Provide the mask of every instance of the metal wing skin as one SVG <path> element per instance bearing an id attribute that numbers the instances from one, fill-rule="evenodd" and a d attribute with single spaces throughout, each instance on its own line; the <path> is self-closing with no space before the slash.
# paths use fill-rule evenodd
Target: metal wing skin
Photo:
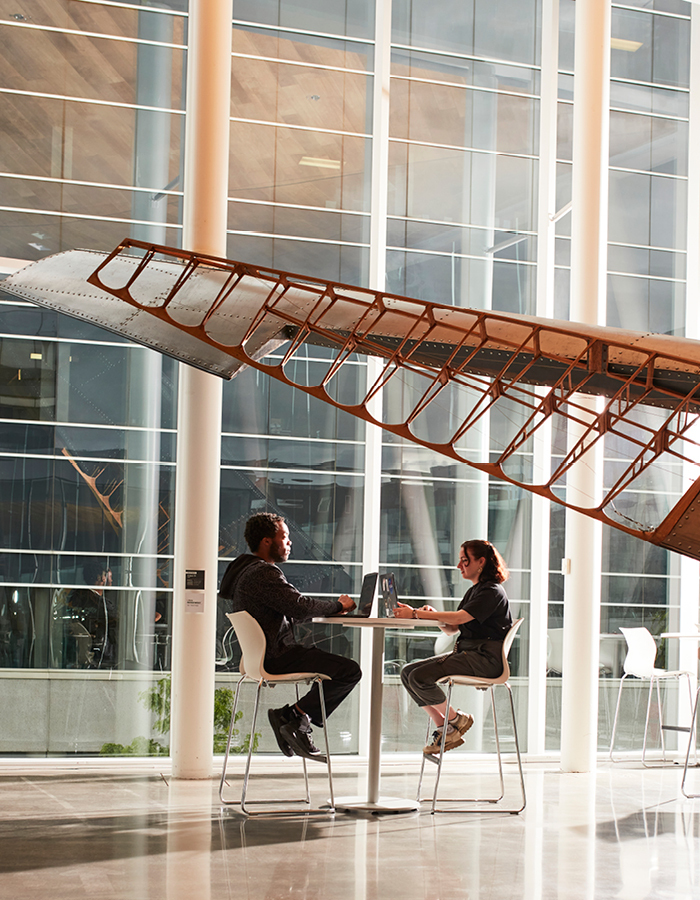
<path id="1" fill-rule="evenodd" d="M 227 379 L 248 365 L 396 435 L 659 545 L 700 559 L 700 518 L 694 509 L 700 486 L 700 342 L 675 337 L 454 307 L 378 292 L 126 239 L 110 255 L 74 250 L 30 264 L 1 283 L 6 292 L 87 320 Z M 606 456 L 603 497 L 567 502 L 565 483 L 577 466 L 590 466 L 590 450 L 604 439 Z M 379 357 L 385 362 L 378 379 L 361 387 L 349 375 L 353 353 Z M 537 433 L 551 449 L 551 465 L 539 466 L 532 442 Z M 309 367 L 305 344 L 330 348 Z M 384 397 L 381 414 L 371 412 L 379 395 Z"/>

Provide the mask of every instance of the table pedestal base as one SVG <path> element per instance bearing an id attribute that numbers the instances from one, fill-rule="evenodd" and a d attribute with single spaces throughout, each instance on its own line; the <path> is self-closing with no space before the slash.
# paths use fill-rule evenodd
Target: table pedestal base
<path id="1" fill-rule="evenodd" d="M 415 812 L 421 807 L 417 801 L 413 801 L 403 798 L 380 796 L 376 802 L 371 801 L 360 795 L 335 798 L 335 809 L 343 811 L 359 811 L 373 813 L 388 813 Z"/>

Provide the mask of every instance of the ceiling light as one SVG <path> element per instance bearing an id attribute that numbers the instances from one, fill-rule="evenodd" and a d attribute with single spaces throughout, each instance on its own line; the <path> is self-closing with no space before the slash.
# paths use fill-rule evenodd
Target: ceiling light
<path id="1" fill-rule="evenodd" d="M 41 353 L 39 353 L 33 352 L 35 353 L 30 353 L 30 359 L 36 360 L 40 360 L 43 358 Z"/>
<path id="2" fill-rule="evenodd" d="M 630 52 L 634 52 L 642 46 L 642 42 L 635 41 L 618 38 L 611 38 L 611 48 Z"/>
<path id="3" fill-rule="evenodd" d="M 300 159 L 299 164 L 303 166 L 315 167 L 338 170 L 341 168 L 341 164 L 340 160 L 329 159 L 325 158 L 317 158 L 304 156 Z"/>

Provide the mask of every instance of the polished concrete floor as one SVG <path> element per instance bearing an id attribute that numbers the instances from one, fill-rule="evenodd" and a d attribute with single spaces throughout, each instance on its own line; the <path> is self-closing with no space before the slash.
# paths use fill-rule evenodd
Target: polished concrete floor
<path id="1" fill-rule="evenodd" d="M 679 768 L 644 770 L 636 763 L 602 764 L 595 775 L 562 775 L 553 764 L 526 764 L 528 806 L 521 815 L 431 815 L 427 813 L 373 815 L 339 813 L 335 816 L 243 819 L 234 807 L 221 812 L 216 782 L 184 782 L 154 768 L 117 771 L 50 769 L 13 762 L 0 767 L 0 899 L 53 900 L 91 898 L 102 900 L 297 900 L 497 900 L 541 898 L 625 898 L 700 898 L 700 801 L 681 797 Z M 297 784 L 296 760 L 285 767 L 272 760 L 265 764 L 253 787 L 256 796 L 290 796 Z M 410 759 L 389 761 L 383 768 L 382 793 L 408 797 L 415 793 L 418 767 Z M 444 778 L 445 795 L 486 779 L 487 761 L 472 759 L 447 768 Z M 337 793 L 362 793 L 362 767 L 345 761 L 336 767 Z M 325 788 L 320 767 L 312 775 L 313 799 L 324 800 Z M 507 766 L 508 792 L 515 786 L 514 766 Z M 241 783 L 234 770 L 230 789 Z"/>

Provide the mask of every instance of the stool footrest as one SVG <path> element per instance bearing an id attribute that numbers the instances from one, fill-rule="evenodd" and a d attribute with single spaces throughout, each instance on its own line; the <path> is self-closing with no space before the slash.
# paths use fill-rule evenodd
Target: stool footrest
<path id="1" fill-rule="evenodd" d="M 663 725 L 662 724 L 661 728 L 666 731 L 672 731 L 685 733 L 689 733 L 691 730 L 691 728 L 687 726 Z"/>

